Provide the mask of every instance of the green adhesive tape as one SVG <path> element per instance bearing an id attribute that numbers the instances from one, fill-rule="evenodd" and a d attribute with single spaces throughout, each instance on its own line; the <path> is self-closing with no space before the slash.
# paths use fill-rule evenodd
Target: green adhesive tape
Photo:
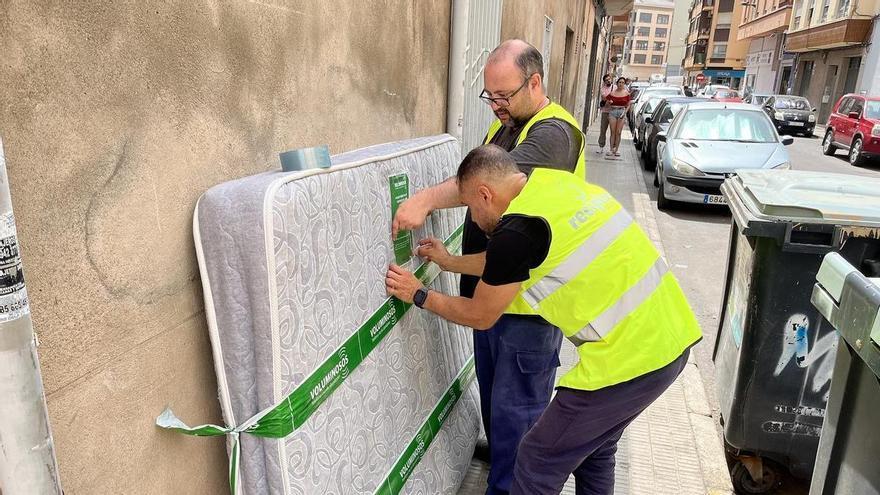
<path id="1" fill-rule="evenodd" d="M 212 436 L 229 435 L 233 438 L 229 472 L 230 488 L 236 494 L 240 448 L 239 435 L 243 433 L 270 438 L 283 438 L 304 424 L 309 418 L 381 342 L 412 306 L 390 296 L 336 351 L 321 364 L 295 389 L 277 404 L 262 411 L 238 426 L 232 428 L 209 424 L 190 427 L 175 416 L 170 408 L 166 408 L 155 421 L 157 426 L 193 436 Z M 425 262 L 413 273 L 426 286 L 430 285 L 442 271 L 435 263 Z M 448 250 L 453 253 L 460 252 L 463 229 L 462 224 L 445 241 Z"/>

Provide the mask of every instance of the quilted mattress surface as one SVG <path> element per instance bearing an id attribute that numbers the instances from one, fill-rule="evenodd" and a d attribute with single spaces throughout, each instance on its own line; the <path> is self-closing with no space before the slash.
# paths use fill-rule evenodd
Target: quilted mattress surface
<path id="1" fill-rule="evenodd" d="M 289 173 L 265 173 L 218 185 L 203 195 L 195 209 L 194 230 L 224 421 L 230 426 L 240 424 L 286 397 L 369 318 L 386 299 L 384 280 L 388 264 L 394 261 L 390 232 L 391 216 L 389 176 L 407 173 L 412 191 L 441 182 L 454 173 L 459 160 L 458 142 L 446 135 L 374 146 L 334 156 L 329 169 Z M 238 494 L 373 494 L 472 353 L 470 331 L 414 307 L 300 428 L 281 440 L 242 434 Z M 479 430 L 479 411 L 473 386 L 462 396 L 401 492 L 421 494 L 455 493 L 466 471 Z M 462 209 L 435 211 L 421 230 L 412 233 L 415 240 L 428 235 L 446 239 L 463 221 Z M 446 293 L 457 294 L 457 278 L 442 272 L 432 287 Z"/>

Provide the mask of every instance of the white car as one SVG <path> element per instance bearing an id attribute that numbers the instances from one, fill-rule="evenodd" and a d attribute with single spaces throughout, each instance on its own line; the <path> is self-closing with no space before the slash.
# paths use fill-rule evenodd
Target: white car
<path id="1" fill-rule="evenodd" d="M 712 204 L 726 204 L 726 199 L 720 194 L 720 186 L 725 179 L 734 175 L 741 169 L 791 169 L 791 163 L 785 147 L 795 141 L 789 136 L 780 136 L 770 119 L 760 107 L 743 103 L 700 102 L 687 105 L 674 119 L 668 131 L 658 133 L 657 164 L 654 184 L 659 187 L 658 198 L 658 209 L 667 209 L 677 202 Z"/>
<path id="2" fill-rule="evenodd" d="M 723 89 L 730 90 L 729 86 L 718 84 L 710 84 L 705 86 L 698 91 L 696 95 L 697 97 L 710 98 L 719 90 Z"/>

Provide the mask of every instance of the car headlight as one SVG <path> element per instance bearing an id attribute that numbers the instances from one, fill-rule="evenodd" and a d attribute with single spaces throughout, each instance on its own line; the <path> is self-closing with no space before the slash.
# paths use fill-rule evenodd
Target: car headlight
<path id="1" fill-rule="evenodd" d="M 790 164 L 792 163 L 787 161 L 780 164 L 772 168 L 775 170 L 790 170 L 792 165 Z"/>
<path id="2" fill-rule="evenodd" d="M 880 136 L 880 124 L 875 124 L 872 129 L 871 134 L 873 136 Z"/>
<path id="3" fill-rule="evenodd" d="M 774 119 L 779 120 L 785 120 L 784 115 L 783 113 L 779 112 L 775 112 L 774 115 Z"/>
<path id="4" fill-rule="evenodd" d="M 677 172 L 682 175 L 689 176 L 700 176 L 705 175 L 701 171 L 687 163 L 681 160 L 677 159 L 673 159 L 672 164 L 673 169 Z"/>
<path id="5" fill-rule="evenodd" d="M 815 115 L 812 114 L 808 116 L 808 121 L 811 122 L 811 123 L 816 121 L 816 119 Z"/>

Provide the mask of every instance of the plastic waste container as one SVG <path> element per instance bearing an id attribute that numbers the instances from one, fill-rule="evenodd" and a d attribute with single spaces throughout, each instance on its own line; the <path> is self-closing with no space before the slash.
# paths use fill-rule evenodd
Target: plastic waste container
<path id="1" fill-rule="evenodd" d="M 840 334 L 833 378 L 810 489 L 810 495 L 855 494 L 880 494 L 880 432 L 876 431 L 877 414 L 880 409 L 880 277 L 880 264 L 863 266 L 862 272 L 835 253 L 827 255 L 819 271 L 812 297 L 813 304 Z"/>
<path id="2" fill-rule="evenodd" d="M 722 426 L 734 487 L 741 493 L 763 493 L 775 487 L 781 478 L 780 469 L 786 469 L 797 478 L 809 479 L 813 469 L 829 393 L 837 342 L 836 334 L 810 302 L 813 283 L 825 253 L 837 252 L 855 265 L 880 256 L 880 179 L 822 173 L 768 170 L 764 171 L 742 171 L 722 184 L 733 218 L 719 326 L 713 355 Z"/>

